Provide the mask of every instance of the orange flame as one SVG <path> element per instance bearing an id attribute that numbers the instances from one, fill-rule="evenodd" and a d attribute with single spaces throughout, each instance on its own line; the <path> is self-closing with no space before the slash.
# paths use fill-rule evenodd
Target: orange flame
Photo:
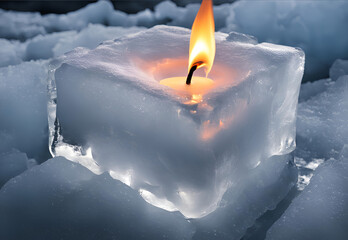
<path id="1" fill-rule="evenodd" d="M 189 64 L 188 72 L 192 66 L 197 65 L 197 68 L 204 67 L 207 76 L 212 67 L 215 56 L 215 37 L 214 35 L 215 29 L 212 0 L 203 0 L 194 22 L 192 28 L 191 36 L 190 41 Z"/>

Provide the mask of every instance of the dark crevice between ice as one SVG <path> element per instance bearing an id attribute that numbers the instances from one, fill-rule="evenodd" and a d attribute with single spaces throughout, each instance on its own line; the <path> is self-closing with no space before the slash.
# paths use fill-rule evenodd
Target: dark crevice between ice
<path id="1" fill-rule="evenodd" d="M 242 240 L 264 240 L 266 237 L 267 232 L 271 227 L 283 214 L 289 206 L 294 198 L 297 197 L 300 192 L 297 188 L 297 187 L 298 186 L 294 185 L 284 199 L 278 203 L 275 209 L 266 211 L 264 214 L 257 219 L 252 227 L 248 228 L 245 234 L 241 239 Z"/>

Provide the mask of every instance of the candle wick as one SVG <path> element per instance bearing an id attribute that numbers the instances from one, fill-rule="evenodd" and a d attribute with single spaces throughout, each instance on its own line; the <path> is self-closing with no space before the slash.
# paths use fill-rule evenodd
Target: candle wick
<path id="1" fill-rule="evenodd" d="M 191 80 L 193 75 L 193 72 L 197 69 L 197 65 L 196 64 L 192 66 L 189 72 L 186 80 L 186 84 L 189 85 L 191 84 Z"/>

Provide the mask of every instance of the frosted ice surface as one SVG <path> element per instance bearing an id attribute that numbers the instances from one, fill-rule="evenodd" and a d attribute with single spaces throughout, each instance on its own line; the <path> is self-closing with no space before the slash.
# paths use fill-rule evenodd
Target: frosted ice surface
<path id="1" fill-rule="evenodd" d="M 341 76 L 348 75 L 348 60 L 337 59 L 333 64 L 330 69 L 330 78 L 334 81 L 335 81 Z"/>
<path id="2" fill-rule="evenodd" d="M 331 159 L 322 164 L 315 172 L 310 183 L 305 189 L 291 204 L 280 219 L 271 227 L 267 234 L 267 240 L 276 239 L 288 239 L 305 240 L 316 239 L 321 240 L 332 239 L 343 240 L 347 238 L 348 232 L 348 167 L 348 145 L 346 145 L 342 152 L 339 160 Z"/>
<path id="3" fill-rule="evenodd" d="M 300 84 L 303 72 L 304 58 L 303 52 L 293 48 L 262 43 L 257 45 L 226 40 L 227 34 L 217 34 L 217 53 L 213 70 L 209 76 L 214 79 L 217 87 L 205 95 L 201 101 L 185 104 L 191 97 L 178 95 L 173 91 L 158 83 L 162 78 L 187 74 L 187 62 L 190 31 L 181 28 L 160 26 L 134 35 L 105 42 L 93 50 L 78 48 L 57 60 L 51 63 L 57 89 L 57 124 L 53 127 L 54 119 L 50 119 L 52 134 L 53 154 L 66 154 L 66 144 L 77 145 L 83 155 L 90 148 L 91 157 L 78 161 L 97 173 L 111 171 L 114 177 L 128 183 L 132 188 L 140 190 L 144 198 L 165 208 L 178 209 L 187 217 L 200 217 L 215 210 L 224 192 L 242 176 L 251 172 L 257 166 L 271 156 L 287 154 L 294 150 L 296 108 Z M 198 71 L 197 75 L 204 74 Z"/>
<path id="4" fill-rule="evenodd" d="M 97 176 L 79 164 L 68 161 L 61 156 L 47 161 L 40 165 L 32 168 L 12 179 L 0 190 L 0 239 L 133 239 L 190 239 L 194 229 L 187 220 L 178 212 L 170 213 L 146 203 L 135 191 L 119 181 L 112 179 L 107 173 Z"/>
<path id="5" fill-rule="evenodd" d="M 0 110 L 1 114 L 0 121 L 0 151 L 9 151 L 12 147 L 26 153 L 30 157 L 39 160 L 47 157 L 48 126 L 47 119 L 47 67 L 45 62 L 27 62 L 18 65 L 0 68 Z"/>
<path id="6" fill-rule="evenodd" d="M 0 153 L 0 188 L 10 179 L 18 175 L 24 171 L 28 168 L 28 159 L 25 153 L 23 153 L 13 149 L 13 150 L 10 151 L 5 153 Z"/>

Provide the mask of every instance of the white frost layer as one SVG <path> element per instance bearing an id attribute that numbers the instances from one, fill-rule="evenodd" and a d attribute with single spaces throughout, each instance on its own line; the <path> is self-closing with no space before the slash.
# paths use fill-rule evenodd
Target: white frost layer
<path id="1" fill-rule="evenodd" d="M 30 158 L 41 159 L 47 156 L 48 129 L 47 116 L 47 66 L 45 62 L 28 62 L 13 66 L 0 68 L 0 111 L 1 115 L 0 120 L 0 152 L 5 152 L 15 148 L 26 153 Z"/>
<path id="2" fill-rule="evenodd" d="M 267 240 L 289 239 L 304 240 L 316 239 L 321 240 L 332 239 L 343 240 L 347 238 L 348 234 L 348 169 L 348 145 L 346 145 L 339 160 L 329 160 L 320 166 L 315 172 L 310 184 L 305 189 L 291 204 L 282 216 L 270 229 L 267 234 Z"/>
<path id="3" fill-rule="evenodd" d="M 134 35 L 105 42 L 93 50 L 78 48 L 52 63 L 57 89 L 57 115 L 61 131 L 55 133 L 62 135 L 63 142 L 81 146 L 85 150 L 91 148 L 93 158 L 97 163 L 82 163 L 97 172 L 110 171 L 119 179 L 124 179 L 123 175 L 130 175 L 130 184 L 133 188 L 150 192 L 159 199 L 170 202 L 186 216 L 200 217 L 213 211 L 228 187 L 269 157 L 291 153 L 294 148 L 296 108 L 299 88 L 303 72 L 304 56 L 302 51 L 293 48 L 268 44 L 253 45 L 246 37 L 247 42 L 241 42 L 241 38 L 236 42 L 229 41 L 227 34 L 217 34 L 217 53 L 210 77 L 216 80 L 216 88 L 204 96 L 203 102 L 187 105 L 182 103 L 191 99 L 184 96 L 179 96 L 170 89 L 158 83 L 163 77 L 186 76 L 190 32 L 183 28 L 159 26 Z M 198 71 L 196 75 L 205 74 Z"/>
<path id="4" fill-rule="evenodd" d="M 108 174 L 96 175 L 80 165 L 59 157 L 51 159 L 40 165 L 32 168 L 11 180 L 0 190 L 0 239 L 69 239 L 73 240 L 80 239 L 190 239 L 193 233 L 193 229 L 189 222 L 179 213 L 170 213 L 152 206 L 144 201 L 137 192 L 120 182 L 111 178 Z"/>

